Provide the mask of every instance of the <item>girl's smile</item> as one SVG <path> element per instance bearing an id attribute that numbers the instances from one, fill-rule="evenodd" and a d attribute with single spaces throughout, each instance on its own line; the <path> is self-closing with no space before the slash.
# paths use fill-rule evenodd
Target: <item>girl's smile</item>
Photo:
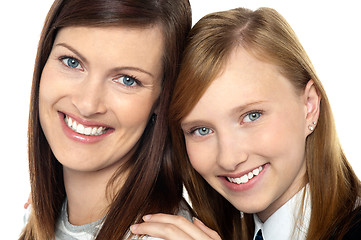
<path id="1" fill-rule="evenodd" d="M 225 186 L 227 188 L 231 191 L 237 192 L 241 192 L 246 191 L 254 187 L 254 185 L 261 181 L 263 175 L 267 170 L 267 168 L 269 164 L 264 164 L 264 165 L 257 167 L 252 170 L 248 171 L 248 170 L 238 174 L 228 174 L 224 176 L 220 176 L 221 180 Z M 241 177 L 236 177 L 236 176 L 240 176 Z"/>

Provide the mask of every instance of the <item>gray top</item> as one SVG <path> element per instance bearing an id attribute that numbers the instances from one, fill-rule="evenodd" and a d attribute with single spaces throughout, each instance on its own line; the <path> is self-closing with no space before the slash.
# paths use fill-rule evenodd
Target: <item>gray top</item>
<path id="1" fill-rule="evenodd" d="M 57 222 L 55 233 L 55 240 L 94 240 L 97 234 L 101 228 L 103 223 L 103 218 L 91 223 L 79 226 L 71 224 L 68 219 L 67 206 L 67 201 L 65 201 L 62 208 L 60 216 Z M 178 215 L 186 218 L 190 221 L 192 221 L 192 218 L 184 203 L 182 203 Z M 148 236 L 140 237 L 134 236 L 130 238 L 132 239 L 155 240 L 161 240 L 163 239 Z M 126 237 L 127 240 L 130 236 L 130 231 Z"/>
<path id="2" fill-rule="evenodd" d="M 67 201 L 65 201 L 62 208 L 60 217 L 59 218 L 57 222 L 55 233 L 55 239 L 58 240 L 90 240 L 94 239 L 102 225 L 102 222 L 103 218 L 91 223 L 79 226 L 75 225 L 72 225 L 68 220 L 67 205 Z"/>

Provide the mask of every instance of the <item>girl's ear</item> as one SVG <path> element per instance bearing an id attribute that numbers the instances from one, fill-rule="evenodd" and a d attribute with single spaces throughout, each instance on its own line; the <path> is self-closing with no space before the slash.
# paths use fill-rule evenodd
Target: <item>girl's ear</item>
<path id="1" fill-rule="evenodd" d="M 306 129 L 307 135 L 309 135 L 315 128 L 316 127 L 319 116 L 321 97 L 319 94 L 318 90 L 315 85 L 313 80 L 311 79 L 310 79 L 307 84 L 304 91 L 304 98 L 306 113 L 305 111 Z"/>

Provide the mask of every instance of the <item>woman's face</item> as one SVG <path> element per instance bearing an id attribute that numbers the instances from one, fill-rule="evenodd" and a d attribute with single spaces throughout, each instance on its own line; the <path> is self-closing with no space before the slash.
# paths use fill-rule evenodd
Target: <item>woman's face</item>
<path id="1" fill-rule="evenodd" d="M 305 156 L 305 140 L 310 131 L 307 127 L 311 121 L 309 113 L 315 110 L 306 93 L 297 93 L 291 83 L 279 73 L 276 66 L 260 61 L 241 48 L 236 48 L 230 56 L 223 72 L 212 83 L 200 100 L 182 122 L 188 155 L 192 165 L 205 179 L 209 184 L 229 201 L 239 210 L 249 213 L 258 213 L 262 221 L 266 219 L 297 192 L 303 184 L 306 169 Z M 312 93 L 316 92 L 312 86 Z"/>
<path id="2" fill-rule="evenodd" d="M 107 27 L 67 27 L 59 31 L 49 57 L 43 70 L 40 82 L 40 95 L 39 99 L 40 123 L 52 150 L 58 160 L 65 168 L 80 171 L 96 171 L 114 166 L 130 157 L 134 151 L 137 142 L 140 138 L 153 111 L 154 105 L 161 91 L 163 43 L 163 38 L 161 28 L 156 26 L 147 28 Z"/>

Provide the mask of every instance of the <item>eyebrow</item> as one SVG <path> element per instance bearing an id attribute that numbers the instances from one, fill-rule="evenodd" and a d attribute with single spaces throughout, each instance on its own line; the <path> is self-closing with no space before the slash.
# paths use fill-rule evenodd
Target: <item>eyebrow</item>
<path id="1" fill-rule="evenodd" d="M 56 47 L 59 46 L 66 48 L 72 52 L 79 57 L 81 61 L 87 64 L 88 62 L 86 58 L 76 50 L 72 47 L 65 43 L 59 43 L 55 45 Z"/>
<path id="2" fill-rule="evenodd" d="M 201 120 L 194 120 L 196 121 L 191 121 L 183 123 L 181 123 L 181 128 L 183 129 L 187 129 L 194 126 L 200 126 L 205 125 L 205 122 Z"/>
<path id="3" fill-rule="evenodd" d="M 144 73 L 152 77 L 153 78 L 155 78 L 153 74 L 141 68 L 129 66 L 125 66 L 123 67 L 117 67 L 112 69 L 111 71 L 114 72 L 125 71 L 123 70 L 135 71 Z M 85 57 L 72 47 L 65 43 L 59 43 L 55 45 L 56 47 L 59 46 L 66 48 L 72 52 L 80 58 L 80 60 L 86 64 L 88 64 L 88 60 Z"/>
<path id="4" fill-rule="evenodd" d="M 231 115 L 235 115 L 254 105 L 262 104 L 263 103 L 268 102 L 266 101 L 254 101 L 256 102 L 252 102 L 244 104 L 243 104 L 232 109 L 231 109 L 230 113 Z M 183 123 L 181 123 L 181 127 L 182 129 L 186 129 L 192 126 L 198 126 L 205 125 L 207 121 L 199 120 L 190 120 L 192 121 L 187 121 Z"/>
<path id="5" fill-rule="evenodd" d="M 236 107 L 231 110 L 231 114 L 233 115 L 243 111 L 246 109 L 255 105 L 261 104 L 266 102 L 268 102 L 264 100 L 262 101 L 256 101 L 244 104 L 241 105 Z"/>

